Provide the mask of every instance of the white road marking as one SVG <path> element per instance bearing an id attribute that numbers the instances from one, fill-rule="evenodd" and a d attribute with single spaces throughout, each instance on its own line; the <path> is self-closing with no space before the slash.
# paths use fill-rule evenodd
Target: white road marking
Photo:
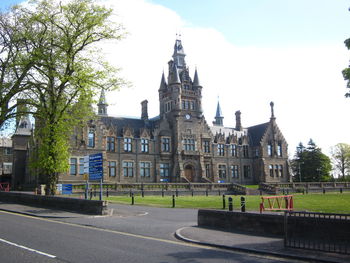
<path id="1" fill-rule="evenodd" d="M 43 252 L 41 252 L 41 251 L 30 248 L 14 243 L 0 238 L 0 242 L 3 242 L 7 244 L 21 248 L 32 252 L 36 253 L 52 258 L 56 258 L 56 256 Z"/>

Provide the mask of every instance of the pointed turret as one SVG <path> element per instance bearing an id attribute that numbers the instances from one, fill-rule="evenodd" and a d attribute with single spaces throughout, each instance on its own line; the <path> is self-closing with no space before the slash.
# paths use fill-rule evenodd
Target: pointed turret
<path id="1" fill-rule="evenodd" d="M 195 71 L 193 83 L 193 86 L 197 87 L 201 87 L 201 86 L 198 76 L 197 69 L 196 67 Z"/>
<path id="2" fill-rule="evenodd" d="M 169 80 L 169 84 L 180 84 L 181 82 L 179 74 L 178 69 L 175 63 L 173 63 L 171 75 L 171 79 Z"/>
<path id="3" fill-rule="evenodd" d="M 220 105 L 218 100 L 216 112 L 215 121 L 213 121 L 213 124 L 217 126 L 223 126 L 223 120 L 224 116 L 223 118 Z"/>
<path id="4" fill-rule="evenodd" d="M 107 116 L 107 107 L 108 105 L 106 101 L 104 89 L 102 89 L 101 92 L 99 102 L 97 105 L 98 107 L 98 115 L 101 116 Z"/>
<path id="5" fill-rule="evenodd" d="M 165 78 L 164 71 L 163 71 L 161 79 L 160 87 L 159 90 L 165 90 L 167 87 L 166 79 Z"/>

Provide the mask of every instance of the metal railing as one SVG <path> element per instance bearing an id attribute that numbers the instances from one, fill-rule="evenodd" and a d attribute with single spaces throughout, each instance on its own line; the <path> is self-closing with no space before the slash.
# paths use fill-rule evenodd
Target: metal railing
<path id="1" fill-rule="evenodd" d="M 307 249 L 314 250 L 347 254 L 350 254 L 350 214 L 313 213 L 309 212 L 285 211 L 284 227 L 285 229 L 284 243 L 286 247 Z"/>

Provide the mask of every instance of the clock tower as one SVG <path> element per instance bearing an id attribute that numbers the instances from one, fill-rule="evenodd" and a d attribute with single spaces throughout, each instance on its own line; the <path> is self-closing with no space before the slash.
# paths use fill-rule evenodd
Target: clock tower
<path id="1" fill-rule="evenodd" d="M 160 112 L 160 130 L 164 132 L 164 128 L 169 127 L 169 136 L 171 133 L 172 149 L 173 176 L 172 181 L 183 181 L 200 182 L 203 170 L 200 159 L 201 151 L 201 143 L 202 133 L 209 130 L 204 119 L 202 112 L 202 87 L 199 80 L 197 69 L 195 69 L 193 80 L 190 76 L 189 69 L 186 65 L 184 49 L 181 40 L 177 39 L 175 42 L 172 58 L 168 63 L 168 73 L 167 80 L 163 71 L 159 90 Z"/>

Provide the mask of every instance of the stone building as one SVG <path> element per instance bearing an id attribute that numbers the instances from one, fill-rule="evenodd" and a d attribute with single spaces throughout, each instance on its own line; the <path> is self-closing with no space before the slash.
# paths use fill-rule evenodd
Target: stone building
<path id="1" fill-rule="evenodd" d="M 77 129 L 72 141 L 72 148 L 69 172 L 60 176 L 60 182 L 81 182 L 84 178 L 84 156 L 95 153 L 103 153 L 104 165 L 104 182 L 116 183 L 157 182 L 231 182 L 242 184 L 256 184 L 262 182 L 288 182 L 292 179 L 289 170 L 287 143 L 276 123 L 273 102 L 270 103 L 271 115 L 267 122 L 250 127 L 242 127 L 241 112 L 236 112 L 236 127 L 224 127 L 220 104 L 218 103 L 215 119 L 212 125 L 208 124 L 203 115 L 202 106 L 202 96 L 203 88 L 196 68 L 193 79 L 190 77 L 181 40 L 176 40 L 172 59 L 168 62 L 167 78 L 163 72 L 159 89 L 159 115 L 153 118 L 149 118 L 147 108 L 147 100 L 141 102 L 141 118 L 125 118 L 109 116 L 107 112 L 108 105 L 103 90 L 98 105 L 98 119 L 90 121 L 84 129 Z"/>
<path id="2" fill-rule="evenodd" d="M 13 159 L 12 148 L 12 140 L 9 138 L 5 137 L 1 137 L 0 140 L 0 183 L 3 182 L 11 182 L 12 172 Z"/>

